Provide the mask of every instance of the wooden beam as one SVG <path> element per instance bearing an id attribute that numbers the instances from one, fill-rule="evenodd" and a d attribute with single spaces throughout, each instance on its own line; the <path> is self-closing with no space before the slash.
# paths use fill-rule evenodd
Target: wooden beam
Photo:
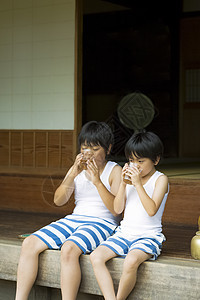
<path id="1" fill-rule="evenodd" d="M 83 23 L 83 5 L 82 0 L 76 0 L 75 3 L 76 7 L 75 8 L 76 15 L 75 16 L 75 76 L 74 81 L 75 79 L 74 104 L 74 116 L 73 147 L 73 157 L 75 158 L 78 149 L 77 138 L 82 126 L 82 45 Z"/>
<path id="2" fill-rule="evenodd" d="M 134 290 L 129 297 L 129 300 L 144 299 L 189 300 L 197 300 L 200 294 L 200 262 L 192 259 L 179 259 L 161 256 L 157 261 L 148 261 L 143 263 L 138 270 L 138 279 Z M 60 288 L 60 251 L 52 250 L 47 250 L 40 255 L 38 276 L 36 281 L 36 285 L 54 288 Z M 21 242 L 12 242 L 0 241 L 0 279 L 16 281 L 16 275 L 21 246 Z M 82 279 L 80 288 L 80 292 L 96 295 L 102 295 L 95 278 L 91 264 L 89 259 L 89 255 L 82 255 L 80 259 L 82 274 Z M 115 258 L 108 262 L 108 267 L 113 277 L 115 288 L 117 288 L 123 266 L 123 259 L 119 258 Z"/>

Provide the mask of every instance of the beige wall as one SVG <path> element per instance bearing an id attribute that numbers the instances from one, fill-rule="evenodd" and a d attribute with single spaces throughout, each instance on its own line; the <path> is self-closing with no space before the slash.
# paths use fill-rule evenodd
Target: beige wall
<path id="1" fill-rule="evenodd" d="M 75 23 L 75 0 L 7 0 L 5 1 L 0 1 L 0 129 L 74 129 L 74 59 Z"/>

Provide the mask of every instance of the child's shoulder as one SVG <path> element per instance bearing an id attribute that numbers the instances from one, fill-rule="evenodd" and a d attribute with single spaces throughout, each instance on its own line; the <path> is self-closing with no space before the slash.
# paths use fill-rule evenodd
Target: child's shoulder
<path id="1" fill-rule="evenodd" d="M 157 179 L 155 185 L 156 183 L 156 186 L 160 185 L 158 186 L 162 187 L 167 191 L 168 191 L 168 187 L 169 181 L 168 177 L 164 174 L 160 172 L 158 173 L 161 173 L 157 175 L 159 175 Z"/>
<path id="2" fill-rule="evenodd" d="M 122 168 L 117 162 L 108 160 L 107 162 L 107 166 L 113 168 L 114 169 L 115 168 L 122 169 Z"/>
<path id="3" fill-rule="evenodd" d="M 113 166 L 113 171 L 117 172 L 120 171 L 121 173 L 122 168 L 118 163 L 114 162 L 112 162 Z"/>
<path id="4" fill-rule="evenodd" d="M 165 174 L 161 173 L 160 176 L 159 175 L 157 180 L 168 182 L 169 180 L 167 176 Z"/>
<path id="5" fill-rule="evenodd" d="M 155 172 L 157 176 L 157 181 L 160 177 L 160 180 L 163 180 L 168 181 L 168 179 L 167 175 L 166 175 L 160 171 L 157 171 Z"/>
<path id="6" fill-rule="evenodd" d="M 112 165 L 111 169 L 112 167 L 111 176 L 115 176 L 120 175 L 121 176 L 122 167 L 117 163 L 115 162 L 108 162 L 113 164 Z"/>

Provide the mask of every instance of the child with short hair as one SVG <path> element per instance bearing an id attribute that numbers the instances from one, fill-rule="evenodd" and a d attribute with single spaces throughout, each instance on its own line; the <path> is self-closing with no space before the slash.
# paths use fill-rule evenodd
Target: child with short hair
<path id="1" fill-rule="evenodd" d="M 75 192 L 75 207 L 73 213 L 57 221 L 52 223 L 37 231 L 24 240 L 22 247 L 18 268 L 17 283 L 16 300 L 27 300 L 28 296 L 37 276 L 38 268 L 38 257 L 40 253 L 47 249 L 61 249 L 61 291 L 63 300 L 71 300 L 76 298 L 81 279 L 81 272 L 79 262 L 79 258 L 82 253 L 89 253 L 93 250 L 103 241 L 112 234 L 119 223 L 120 217 L 114 210 L 114 198 L 117 193 L 119 187 L 121 175 L 121 168 L 116 162 L 107 161 L 113 142 L 113 134 L 110 128 L 106 123 L 102 122 L 90 121 L 83 126 L 78 139 L 80 152 L 77 156 L 73 165 L 68 172 L 61 184 L 55 192 L 54 201 L 57 206 L 64 205 L 70 198 L 73 192 Z M 89 148 L 93 155 L 86 163 L 86 170 L 83 170 L 83 152 L 85 148 Z"/>
<path id="2" fill-rule="evenodd" d="M 119 189 L 114 201 L 114 209 L 117 214 L 124 212 L 124 217 L 115 233 L 99 246 L 90 256 L 94 271 L 99 285 L 106 300 L 122 300 L 127 298 L 135 286 L 138 268 L 141 263 L 149 259 L 155 260 L 161 252 L 162 242 L 166 239 L 162 233 L 162 225 L 161 221 L 168 194 L 168 178 L 162 173 L 156 170 L 156 166 L 159 162 L 163 152 L 163 145 L 158 136 L 151 132 L 144 132 L 134 134 L 127 143 L 125 149 L 125 156 L 134 164 L 131 168 L 126 163 L 122 171 L 121 181 Z M 115 293 L 112 278 L 106 266 L 107 261 L 116 256 L 120 256 L 125 257 L 122 274 L 116 296 Z M 130 185 L 123 182 L 126 175 L 131 181 Z"/>

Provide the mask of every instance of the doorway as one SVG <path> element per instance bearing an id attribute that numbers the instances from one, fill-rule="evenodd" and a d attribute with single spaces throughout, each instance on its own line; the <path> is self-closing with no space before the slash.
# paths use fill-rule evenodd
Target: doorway
<path id="1" fill-rule="evenodd" d="M 164 2 L 159 1 L 151 2 L 147 0 L 139 1 L 96 1 L 95 11 L 87 7 L 83 16 L 83 74 L 82 81 L 83 85 L 82 104 L 82 117 L 83 123 L 91 120 L 104 121 L 108 123 L 113 127 L 116 141 L 112 153 L 115 158 L 122 160 L 124 157 L 123 149 L 126 142 L 135 131 L 121 124 L 117 111 L 119 104 L 124 97 L 130 93 L 139 92 L 148 97 L 153 103 L 155 110 L 154 120 L 144 129 L 153 131 L 159 135 L 163 142 L 165 147 L 165 157 L 178 157 L 178 110 L 179 96 L 178 94 L 179 84 L 179 12 L 180 8 L 178 4 L 171 4 L 169 0 Z M 98 10 L 98 3 L 105 4 L 104 8 L 109 5 L 108 11 Z M 85 4 L 90 5 L 90 1 L 85 0 Z M 113 9 L 110 8 L 112 3 Z"/>

